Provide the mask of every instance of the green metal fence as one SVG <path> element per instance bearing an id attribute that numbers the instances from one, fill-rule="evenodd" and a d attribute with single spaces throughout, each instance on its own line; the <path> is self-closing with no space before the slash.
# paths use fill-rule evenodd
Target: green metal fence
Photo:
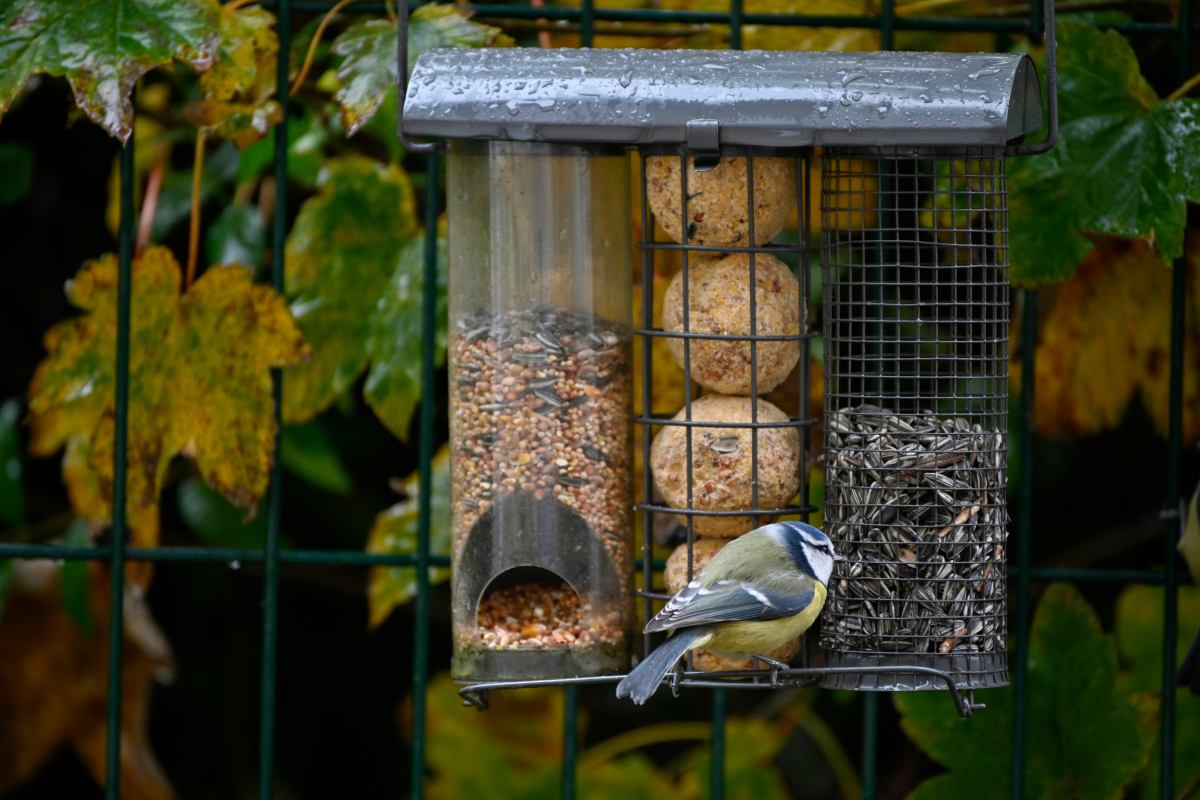
<path id="1" fill-rule="evenodd" d="M 337 566 L 415 566 L 418 586 L 414 610 L 411 797 L 424 797 L 430 588 L 428 567 L 449 565 L 447 557 L 430 554 L 431 465 L 435 449 L 435 392 L 422 391 L 419 440 L 420 512 L 417 552 L 412 556 L 343 551 L 280 550 L 281 481 L 278 437 L 268 503 L 266 549 L 187 547 L 132 548 L 126 546 L 126 494 L 132 258 L 134 243 L 134 143 L 132 135 L 121 151 L 118 312 L 112 543 L 100 548 L 0 544 L 0 557 L 107 560 L 111 571 L 105 800 L 119 798 L 120 735 L 122 687 L 124 567 L 127 561 L 170 562 L 263 563 L 264 577 L 259 760 L 259 799 L 273 798 L 279 577 L 282 564 Z M 1030 633 L 1030 583 L 1034 580 L 1161 584 L 1165 588 L 1161 725 L 1160 796 L 1173 796 L 1174 718 L 1178 572 L 1175 546 L 1181 523 L 1179 465 L 1182 442 L 1183 351 L 1187 271 L 1185 253 L 1173 268 L 1170 324 L 1169 455 L 1164 491 L 1162 571 L 1030 569 L 1032 514 L 1034 381 L 1025 380 L 1018 431 L 1022 442 L 1015 561 L 1008 573 L 1016 584 L 1013 674 L 1014 709 L 1012 795 L 1017 800 L 1025 796 L 1028 717 L 1028 666 L 1025 659 Z M 643 22 L 729 25 L 729 47 L 740 48 L 745 25 L 761 25 L 879 29 L 882 49 L 893 49 L 896 31 L 1008 33 L 1042 35 L 1043 0 L 1033 0 L 1027 19 L 897 17 L 893 0 L 883 0 L 879 17 L 745 13 L 742 0 L 731 0 L 730 12 L 596 8 L 593 0 L 582 0 L 581 7 L 467 4 L 463 8 L 493 19 L 562 20 L 577 24 L 582 46 L 592 46 L 597 22 Z M 436 224 L 426 224 L 423 311 L 423 387 L 432 387 L 435 379 Z M 1179 84 L 1186 80 L 1194 25 L 1190 0 L 1180 0 L 1178 23 L 1129 23 L 1103 26 L 1125 34 L 1178 40 Z M 263 4 L 277 13 L 279 40 L 277 96 L 287 98 L 292 11 L 328 11 L 336 4 L 325 0 L 277 0 Z M 575 797 L 578 744 L 578 687 L 566 685 L 564 692 L 562 795 L 567 800 Z M 878 693 L 863 694 L 862 788 L 864 800 L 874 800 L 876 789 Z M 711 797 L 724 798 L 726 689 L 713 689 Z M 287 225 L 286 192 L 278 192 L 274 214 L 272 287 L 283 292 Z M 1025 376 L 1034 376 L 1037 291 L 1023 291 L 1022 365 Z M 427 155 L 426 215 L 435 215 L 439 205 L 440 156 Z M 287 185 L 287 116 L 278 125 L 274 163 L 277 186 Z M 282 381 L 278 369 L 272 373 L 276 423 L 280 423 Z M 383 13 L 385 4 L 360 2 L 347 7 L 346 13 Z"/>

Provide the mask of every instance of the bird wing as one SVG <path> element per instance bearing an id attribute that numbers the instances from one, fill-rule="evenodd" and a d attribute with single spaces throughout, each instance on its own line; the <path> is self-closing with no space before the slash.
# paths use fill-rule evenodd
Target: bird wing
<path id="1" fill-rule="evenodd" d="M 764 581 L 753 582 L 731 579 L 720 580 L 709 586 L 703 586 L 698 578 L 673 598 L 645 627 L 646 633 L 712 623 L 759 620 L 765 621 L 794 616 L 812 603 L 815 595 L 815 581 L 807 576 L 780 572 L 769 574 Z"/>

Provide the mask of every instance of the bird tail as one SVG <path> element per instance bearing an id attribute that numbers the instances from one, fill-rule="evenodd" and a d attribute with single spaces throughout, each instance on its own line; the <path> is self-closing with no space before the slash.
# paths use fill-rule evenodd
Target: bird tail
<path id="1" fill-rule="evenodd" d="M 1176 685 L 1180 687 L 1187 686 L 1193 695 L 1200 695 L 1200 629 L 1194 639 L 1177 675 Z"/>
<path id="2" fill-rule="evenodd" d="M 629 695 L 636 704 L 643 704 L 656 690 L 662 680 L 680 658 L 690 650 L 698 646 L 711 633 L 707 626 L 679 629 L 641 662 L 616 687 L 616 697 L 621 698 Z"/>

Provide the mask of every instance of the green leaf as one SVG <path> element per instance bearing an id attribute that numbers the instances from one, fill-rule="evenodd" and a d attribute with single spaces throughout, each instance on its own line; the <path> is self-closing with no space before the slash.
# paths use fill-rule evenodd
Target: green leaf
<path id="1" fill-rule="evenodd" d="M 281 462 L 284 467 L 313 486 L 335 494 L 348 494 L 352 488 L 352 480 L 333 442 L 318 419 L 314 419 L 302 425 L 284 427 L 281 442 Z"/>
<path id="2" fill-rule="evenodd" d="M 191 172 L 181 172 L 168 173 L 163 181 L 151 228 L 151 240 L 160 243 L 169 235 L 176 225 L 189 217 L 191 209 Z M 220 187 L 220 180 L 206 167 L 202 172 L 200 198 L 202 207 Z"/>
<path id="3" fill-rule="evenodd" d="M 61 597 L 68 616 L 82 633 L 87 634 L 92 632 L 94 625 L 89 600 L 89 562 L 81 559 L 66 560 L 61 568 L 59 576 L 59 582 Z M 87 519 L 77 518 L 68 528 L 65 534 L 63 544 L 69 547 L 93 547 Z"/>
<path id="4" fill-rule="evenodd" d="M 398 165 L 387 166 L 362 156 L 352 155 L 328 160 L 318 180 L 318 195 L 302 205 L 287 242 L 287 290 L 293 314 L 316 356 L 285 375 L 284 418 L 290 423 L 304 422 L 325 409 L 357 379 L 375 354 L 374 319 L 381 306 L 392 302 L 391 284 L 406 245 L 417 231 L 413 193 L 408 177 Z"/>
<path id="5" fill-rule="evenodd" d="M 422 302 L 425 246 L 425 236 L 419 231 L 403 250 L 399 263 L 389 282 L 384 299 L 380 302 L 372 319 L 368 348 L 372 354 L 372 363 L 364 389 L 366 400 L 386 427 L 400 439 L 406 440 L 413 413 L 421 394 L 422 334 Z M 437 242 L 437 265 L 438 273 L 435 346 L 435 363 L 439 366 L 445 361 L 448 324 L 447 295 L 447 245 L 444 230 L 440 230 Z"/>
<path id="6" fill-rule="evenodd" d="M 342 108 L 342 119 L 348 136 L 353 135 L 378 111 L 386 93 L 398 83 L 397 56 L 397 27 L 390 20 L 374 19 L 359 22 L 351 26 L 335 40 L 332 51 L 335 55 L 345 57 L 338 70 L 340 87 L 335 96 Z M 513 40 L 496 28 L 470 21 L 451 4 L 430 4 L 417 8 L 410 16 L 409 30 L 408 67 L 410 73 L 419 55 L 428 49 L 438 47 L 466 47 L 513 46 Z"/>
<path id="7" fill-rule="evenodd" d="M 1092 246 L 1085 231 L 1149 240 L 1167 262 L 1182 253 L 1187 201 L 1200 202 L 1200 100 L 1188 99 L 1161 103 L 1139 71 L 1135 54 L 1126 40 L 1114 31 L 1102 32 L 1089 25 L 1064 21 L 1059 24 L 1060 139 L 1048 154 L 1013 159 L 1009 171 L 1012 280 L 1025 285 L 1068 279 Z"/>
<path id="8" fill-rule="evenodd" d="M 23 469 L 18 429 L 20 421 L 20 403 L 14 398 L 0 405 L 0 525 L 19 525 L 24 520 L 24 499 L 22 485 Z"/>
<path id="9" fill-rule="evenodd" d="M 0 206 L 13 205 L 23 200 L 29 193 L 32 183 L 34 164 L 33 150 L 26 144 L 19 142 L 0 142 Z"/>
<path id="10" fill-rule="evenodd" d="M 1163 588 L 1133 585 L 1126 588 L 1119 597 L 1116 609 L 1115 630 L 1123 661 L 1131 667 L 1121 678 L 1131 689 L 1151 693 L 1161 698 L 1162 682 Z M 1200 776 L 1200 761 L 1194 755 L 1200 752 L 1200 697 L 1193 696 L 1187 688 L 1175 689 L 1175 787 L 1172 798 Z M 1179 587 L 1176 670 L 1182 661 L 1200 625 L 1200 588 L 1193 586 Z M 1159 798 L 1161 745 L 1156 736 L 1152 754 L 1140 780 L 1140 796 L 1146 800 Z"/>
<path id="11" fill-rule="evenodd" d="M 208 260 L 211 265 L 239 264 L 253 267 L 257 276 L 264 264 L 266 245 L 266 230 L 262 213 L 257 206 L 247 203 L 226 206 L 208 228 L 205 241 Z"/>
<path id="12" fill-rule="evenodd" d="M 288 148 L 288 161 L 287 168 L 289 178 L 309 187 L 314 185 L 325 160 L 324 146 L 330 136 L 321 120 L 311 109 L 307 109 L 302 120 L 290 119 L 287 132 Z M 241 183 L 257 176 L 266 168 L 274 164 L 274 127 L 266 137 L 243 150 L 236 177 L 237 182 Z"/>
<path id="13" fill-rule="evenodd" d="M 66 77 L 74 90 L 76 104 L 111 135 L 125 142 L 132 131 L 133 108 L 129 96 L 138 78 L 154 67 L 165 66 L 177 59 L 203 70 L 213 61 L 219 39 L 217 30 L 219 9 L 215 0 L 10 0 L 0 6 L 0 115 L 5 111 L 30 76 L 40 73 Z"/>
<path id="14" fill-rule="evenodd" d="M 419 515 L 418 499 L 419 477 L 415 474 L 407 479 L 405 486 L 407 498 L 378 515 L 369 536 L 366 552 L 411 555 L 416 553 Z M 388 566 L 372 568 L 369 581 L 370 623 L 373 628 L 383 622 L 396 607 L 407 602 L 415 595 L 417 588 L 416 570 L 412 567 Z M 449 446 L 443 446 L 434 459 L 432 467 L 430 553 L 435 554 L 449 554 L 451 517 Z M 429 568 L 430 581 L 437 584 L 449 578 L 449 570 L 442 568 Z"/>
<path id="15" fill-rule="evenodd" d="M 1102 632 L 1094 612 L 1076 589 L 1066 584 L 1053 584 L 1043 596 L 1034 619 L 1029 656 L 1029 719 L 1041 722 L 1029 726 L 1028 797 L 1040 799 L 1068 797 L 1084 800 L 1112 800 L 1146 763 L 1153 734 L 1152 720 L 1143 696 L 1118 683 L 1116 642 Z M 949 771 L 920 785 L 909 798 L 924 800 L 970 797 L 974 800 L 1002 800 L 1011 796 L 1011 692 L 1002 689 L 976 693 L 988 710 L 967 720 L 957 719 L 942 693 L 897 693 L 893 699 L 902 716 L 902 726 L 911 739 Z"/>
<path id="16" fill-rule="evenodd" d="M 187 478 L 179 484 L 177 492 L 177 506 L 181 517 L 188 528 L 210 544 L 223 547 L 258 548 L 265 546 L 267 533 L 267 519 L 265 513 L 258 513 L 247 519 L 247 512 L 234 506 L 219 493 L 207 486 L 204 481 L 196 478 Z"/>
<path id="17" fill-rule="evenodd" d="M 727 747 L 725 768 L 726 796 L 734 800 L 783 800 L 789 797 L 783 776 L 773 762 L 788 737 L 768 720 L 749 718 L 731 718 L 727 723 L 726 735 Z M 693 751 L 683 757 L 684 769 L 682 794 L 703 798 L 710 798 L 711 782 L 711 748 L 704 746 Z"/>

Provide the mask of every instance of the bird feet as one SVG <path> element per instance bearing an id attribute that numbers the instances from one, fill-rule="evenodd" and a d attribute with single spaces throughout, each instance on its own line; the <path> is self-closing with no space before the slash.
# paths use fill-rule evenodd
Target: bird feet
<path id="1" fill-rule="evenodd" d="M 753 662 L 761 662 L 763 666 L 769 669 L 772 687 L 779 687 L 779 671 L 788 669 L 789 665 L 760 655 L 752 655 Z"/>
<path id="2" fill-rule="evenodd" d="M 669 684 L 673 697 L 677 699 L 679 696 L 679 688 L 680 682 L 684 676 L 685 666 L 685 661 L 679 661 L 669 674 Z"/>

